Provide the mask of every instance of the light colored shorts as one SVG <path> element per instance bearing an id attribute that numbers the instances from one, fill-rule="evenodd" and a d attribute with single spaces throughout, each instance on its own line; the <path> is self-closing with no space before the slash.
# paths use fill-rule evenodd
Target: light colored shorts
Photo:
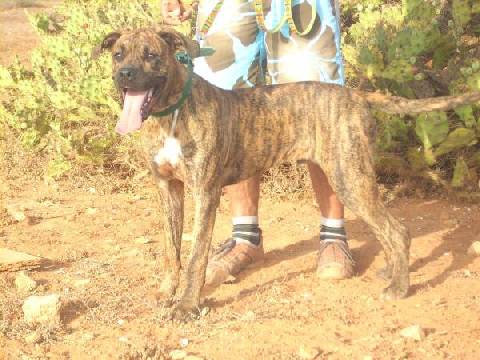
<path id="1" fill-rule="evenodd" d="M 256 19 L 253 0 L 226 0 L 206 35 L 201 35 L 199 31 L 218 0 L 201 0 L 198 8 L 197 27 L 197 38 L 203 46 L 215 48 L 216 52 L 212 56 L 195 59 L 195 72 L 211 83 L 223 89 L 231 89 L 245 87 L 252 87 L 259 83 L 276 84 L 311 80 L 344 85 L 344 71 L 340 43 L 338 0 L 293 0 L 293 19 L 301 32 L 310 22 L 312 9 L 310 5 L 311 1 L 317 1 L 317 16 L 311 32 L 305 36 L 292 34 L 286 22 L 277 33 L 266 33 L 259 28 Z M 280 20 L 284 10 L 283 0 L 264 0 L 264 10 L 267 28 L 272 28 Z"/>

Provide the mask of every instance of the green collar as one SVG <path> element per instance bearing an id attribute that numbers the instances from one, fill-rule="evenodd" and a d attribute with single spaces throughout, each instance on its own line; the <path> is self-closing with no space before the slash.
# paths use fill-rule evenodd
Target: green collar
<path id="1" fill-rule="evenodd" d="M 188 76 L 187 81 L 186 81 L 180 97 L 177 102 L 169 106 L 165 109 L 159 112 L 156 112 L 149 114 L 155 116 L 165 116 L 170 114 L 174 112 L 180 108 L 184 103 L 191 93 L 192 86 L 193 80 L 193 61 L 191 56 L 187 52 L 182 51 L 175 54 L 177 61 L 187 66 Z M 208 56 L 214 53 L 215 50 L 212 48 L 200 48 L 198 57 L 204 56 Z"/>

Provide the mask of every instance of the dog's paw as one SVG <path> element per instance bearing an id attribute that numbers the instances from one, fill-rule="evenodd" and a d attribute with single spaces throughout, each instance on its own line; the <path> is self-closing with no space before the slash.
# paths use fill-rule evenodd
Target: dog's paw
<path id="1" fill-rule="evenodd" d="M 171 310 L 168 315 L 168 319 L 175 321 L 186 322 L 199 319 L 200 315 L 199 307 L 185 302 L 180 301 L 179 303 L 174 306 Z"/>
<path id="2" fill-rule="evenodd" d="M 391 284 L 390 286 L 384 289 L 381 296 L 381 300 L 388 301 L 396 300 L 401 299 L 406 297 L 408 293 L 408 286 L 400 286 Z"/>

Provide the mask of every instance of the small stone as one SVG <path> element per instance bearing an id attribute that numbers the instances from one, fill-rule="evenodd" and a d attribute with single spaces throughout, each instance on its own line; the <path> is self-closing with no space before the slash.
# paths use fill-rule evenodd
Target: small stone
<path id="1" fill-rule="evenodd" d="M 18 290 L 22 292 L 28 292 L 32 291 L 37 287 L 37 283 L 35 280 L 28 276 L 28 274 L 24 271 L 20 271 L 16 276 L 15 281 L 15 285 Z"/>
<path id="2" fill-rule="evenodd" d="M 464 271 L 464 276 L 467 277 L 467 278 L 472 276 L 472 273 L 467 269 L 465 270 Z"/>
<path id="3" fill-rule="evenodd" d="M 363 360 L 373 360 L 373 357 L 371 355 L 367 355 L 363 357 Z"/>
<path id="4" fill-rule="evenodd" d="M 117 323 L 119 326 L 123 326 L 125 324 L 125 320 L 121 319 L 120 318 L 117 322 Z"/>
<path id="5" fill-rule="evenodd" d="M 95 208 L 86 208 L 85 213 L 88 215 L 95 215 L 97 213 L 97 209 Z"/>
<path id="6" fill-rule="evenodd" d="M 237 280 L 237 278 L 231 275 L 229 275 L 225 281 L 224 283 L 229 284 L 234 284 Z"/>
<path id="7" fill-rule="evenodd" d="M 151 240 L 147 238 L 144 236 L 139 236 L 141 237 L 137 237 L 134 241 L 136 242 L 134 243 L 141 244 L 147 244 L 151 243 Z"/>
<path id="8" fill-rule="evenodd" d="M 81 338 L 82 340 L 88 342 L 86 341 L 90 341 L 94 339 L 95 338 L 95 334 L 93 333 L 88 332 L 83 334 L 82 333 Z"/>
<path id="9" fill-rule="evenodd" d="M 26 299 L 22 307 L 25 321 L 28 323 L 57 324 L 61 323 L 60 322 L 60 313 L 61 305 L 60 296 L 56 294 L 50 294 L 52 295 L 40 296 L 31 296 Z"/>
<path id="10" fill-rule="evenodd" d="M 243 315 L 241 319 L 245 321 L 254 321 L 256 318 L 256 316 L 254 312 L 250 310 L 251 311 L 248 311 Z"/>
<path id="11" fill-rule="evenodd" d="M 204 358 L 194 355 L 188 355 L 183 359 L 186 360 L 204 360 Z"/>
<path id="12" fill-rule="evenodd" d="M 117 339 L 121 342 L 126 343 L 128 342 L 128 337 L 126 336 L 121 336 Z"/>
<path id="13" fill-rule="evenodd" d="M 202 308 L 201 312 L 200 313 L 201 316 L 204 317 L 209 313 L 210 309 L 210 308 L 206 306 L 207 307 Z"/>
<path id="14" fill-rule="evenodd" d="M 73 282 L 73 284 L 74 286 L 78 288 L 78 287 L 82 287 L 90 283 L 90 279 L 78 279 Z"/>
<path id="15" fill-rule="evenodd" d="M 469 255 L 480 256 L 480 241 L 476 241 L 472 243 L 468 250 Z"/>
<path id="16" fill-rule="evenodd" d="M 183 233 L 182 236 L 182 240 L 188 242 L 192 241 L 193 239 L 193 234 L 191 233 Z"/>
<path id="17" fill-rule="evenodd" d="M 422 341 L 425 336 L 424 330 L 418 325 L 415 325 L 405 328 L 400 331 L 400 335 L 405 338 L 410 338 L 415 340 L 416 341 Z"/>
<path id="18" fill-rule="evenodd" d="M 170 352 L 169 355 L 172 360 L 179 360 L 183 359 L 187 356 L 187 352 L 186 352 L 183 350 L 174 350 Z"/>
<path id="19" fill-rule="evenodd" d="M 36 268 L 40 266 L 43 259 L 29 254 L 15 251 L 10 249 L 4 248 L 0 248 L 0 271 L 9 271 L 9 272 Z"/>
<path id="20" fill-rule="evenodd" d="M 183 348 L 187 346 L 188 346 L 189 342 L 190 341 L 186 338 L 181 338 L 180 341 L 180 346 Z"/>
<path id="21" fill-rule="evenodd" d="M 320 353 L 318 349 L 312 348 L 308 348 L 304 346 L 301 346 L 298 352 L 298 357 L 303 360 L 312 360 L 316 358 Z"/>
<path id="22" fill-rule="evenodd" d="M 26 216 L 24 212 L 23 211 L 19 211 L 11 210 L 13 211 L 9 211 L 9 215 L 17 222 L 21 222 L 25 220 L 26 218 Z"/>
<path id="23" fill-rule="evenodd" d="M 25 336 L 25 342 L 29 344 L 37 344 L 41 342 L 42 342 L 43 338 L 42 335 L 37 332 L 33 332 Z"/>

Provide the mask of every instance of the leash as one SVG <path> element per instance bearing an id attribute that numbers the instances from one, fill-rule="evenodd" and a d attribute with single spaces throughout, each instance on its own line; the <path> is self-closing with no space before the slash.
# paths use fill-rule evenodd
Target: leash
<path id="1" fill-rule="evenodd" d="M 199 31 L 201 35 L 205 36 L 208 32 L 211 26 L 215 20 L 222 6 L 223 6 L 224 0 L 218 0 L 218 1 L 207 18 Z"/>
<path id="2" fill-rule="evenodd" d="M 173 139 L 175 130 L 178 117 L 179 111 L 177 108 L 173 113 L 172 120 L 172 124 L 169 137 L 170 135 Z"/>
<path id="3" fill-rule="evenodd" d="M 291 32 L 300 36 L 304 36 L 311 32 L 317 16 L 317 7 L 316 0 L 313 0 L 311 4 L 311 19 L 304 31 L 300 32 L 294 21 L 292 11 L 293 7 L 292 0 L 284 0 L 284 14 L 278 23 L 270 29 L 266 26 L 262 0 L 255 0 L 254 5 L 257 23 L 262 30 L 269 33 L 274 33 L 279 31 L 286 22 Z M 219 0 L 207 18 L 199 31 L 200 35 L 204 37 L 208 32 L 223 5 L 225 0 Z"/>
<path id="4" fill-rule="evenodd" d="M 258 25 L 262 30 L 266 32 L 273 33 L 278 32 L 287 21 L 287 11 L 284 11 L 283 15 L 278 24 L 274 26 L 270 29 L 268 29 L 265 22 L 265 18 L 263 10 L 263 4 L 262 0 L 256 0 L 254 1 L 254 5 L 256 16 L 256 20 Z M 285 0 L 285 2 L 290 1 L 291 3 L 291 0 Z"/>
<path id="5" fill-rule="evenodd" d="M 311 18 L 309 23 L 302 33 L 299 31 L 294 21 L 292 11 L 293 7 L 292 0 L 285 0 L 285 16 L 287 20 L 291 32 L 300 36 L 304 36 L 308 34 L 312 29 L 316 19 L 317 15 L 316 0 L 312 0 L 311 7 Z"/>
<path id="6" fill-rule="evenodd" d="M 191 93 L 194 72 L 193 71 L 193 61 L 191 56 L 185 51 L 175 53 L 175 57 L 178 62 L 187 66 L 188 76 L 187 80 L 184 86 L 180 97 L 177 102 L 169 106 L 165 109 L 159 112 L 150 113 L 150 115 L 157 116 L 165 116 L 173 113 L 179 109 L 184 103 Z M 216 51 L 212 48 L 200 48 L 199 55 L 196 57 L 210 56 Z M 177 114 L 178 117 L 178 111 Z"/>

